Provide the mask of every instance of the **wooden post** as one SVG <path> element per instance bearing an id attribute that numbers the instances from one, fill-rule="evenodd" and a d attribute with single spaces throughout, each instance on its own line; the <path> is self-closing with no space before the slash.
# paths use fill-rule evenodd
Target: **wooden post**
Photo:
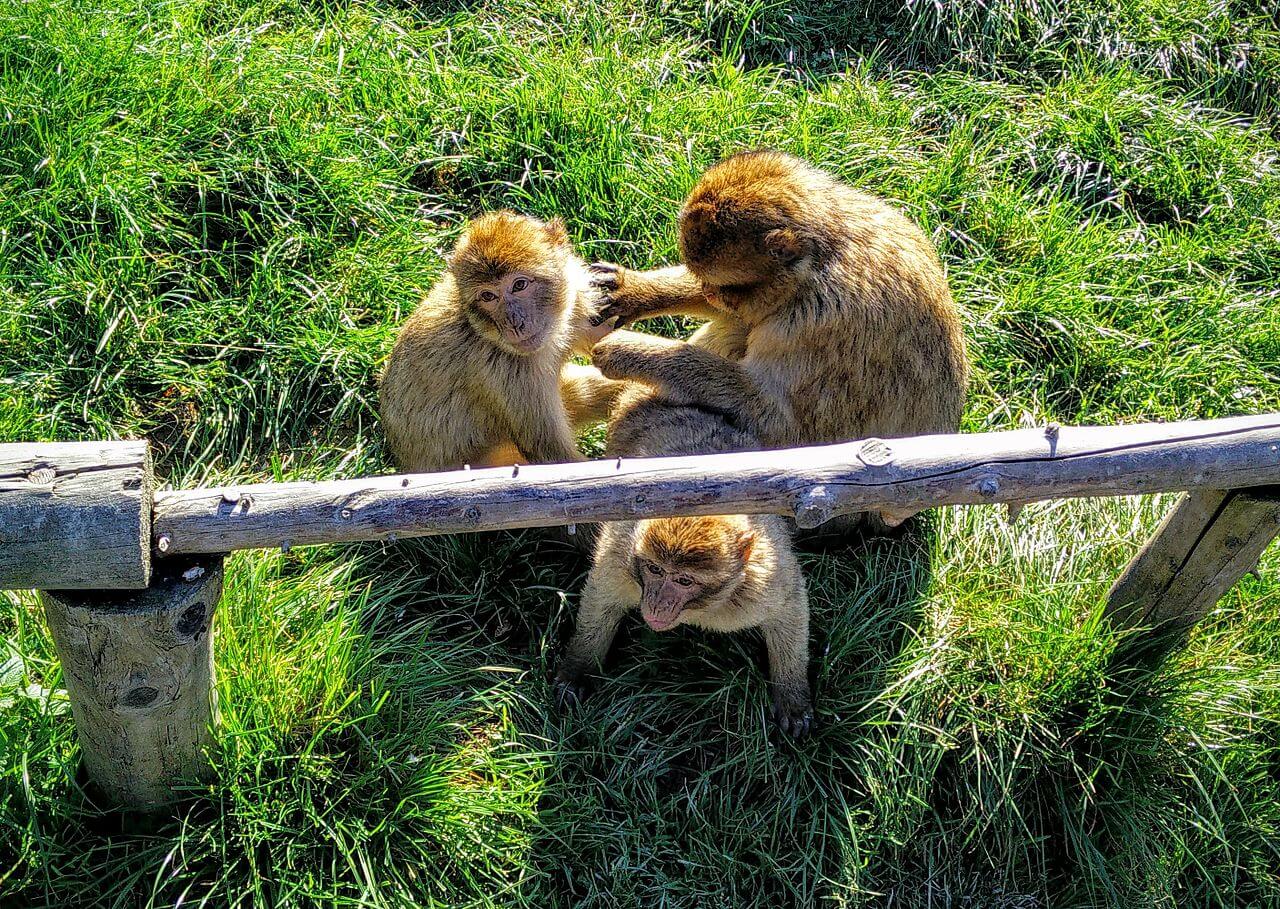
<path id="1" fill-rule="evenodd" d="M 1105 614 L 1119 627 L 1147 626 L 1176 634 L 1194 627 L 1244 574 L 1254 568 L 1266 547 L 1280 530 L 1280 487 L 1263 487 L 1251 490 L 1196 490 L 1184 496 L 1122 573 L 1109 593 Z"/>
<path id="2" fill-rule="evenodd" d="M 145 589 L 150 573 L 153 482 L 150 456 L 146 441 L 0 444 L 0 589 Z"/>
<path id="3" fill-rule="evenodd" d="M 175 787 L 205 778 L 209 763 L 203 752 L 211 740 L 210 731 L 216 715 L 213 685 L 212 620 L 224 581 L 221 556 L 187 557 L 157 561 L 149 589 L 129 593 L 42 592 L 45 612 L 61 663 L 85 766 L 90 779 L 112 804 L 135 810 L 150 810 L 178 799 Z"/>

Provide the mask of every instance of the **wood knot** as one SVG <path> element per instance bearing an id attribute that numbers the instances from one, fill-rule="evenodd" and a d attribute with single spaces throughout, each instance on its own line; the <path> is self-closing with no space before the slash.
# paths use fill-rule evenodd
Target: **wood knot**
<path id="1" fill-rule="evenodd" d="M 893 454 L 892 448 L 882 440 L 873 438 L 865 441 L 858 452 L 859 459 L 869 466 L 884 466 L 892 460 Z"/>
<path id="2" fill-rule="evenodd" d="M 120 704 L 125 707 L 133 709 L 141 709 L 153 705 L 161 693 L 155 687 L 143 685 L 130 690 L 121 697 Z"/>
<path id="3" fill-rule="evenodd" d="M 463 514 L 464 518 L 470 523 L 474 525 L 479 523 L 481 518 L 481 512 L 479 508 L 473 505 L 466 508 Z"/>
<path id="4" fill-rule="evenodd" d="M 989 498 L 995 496 L 999 491 L 1000 487 L 998 479 L 993 476 L 986 476 L 979 481 L 978 486 L 978 491 L 984 496 Z"/>
<path id="5" fill-rule="evenodd" d="M 812 529 L 830 520 L 833 515 L 834 503 L 833 498 L 824 486 L 819 485 L 811 488 L 802 494 L 795 510 L 794 519 L 798 527 L 802 529 Z"/>
<path id="6" fill-rule="evenodd" d="M 204 626 L 206 612 L 204 606 L 200 604 L 195 604 L 185 609 L 175 624 L 175 632 L 185 637 L 197 637 L 202 630 Z"/>
<path id="7" fill-rule="evenodd" d="M 26 474 L 27 481 L 33 484 L 42 486 L 51 484 L 57 475 L 57 471 L 53 468 L 46 465 L 42 465 L 33 469 Z"/>

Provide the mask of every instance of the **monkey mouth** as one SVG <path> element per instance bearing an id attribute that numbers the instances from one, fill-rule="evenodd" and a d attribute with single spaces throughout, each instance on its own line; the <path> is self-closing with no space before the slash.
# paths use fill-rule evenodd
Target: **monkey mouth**
<path id="1" fill-rule="evenodd" d="M 542 335 L 533 335 L 521 337 L 509 334 L 508 341 L 515 349 L 522 353 L 528 354 L 536 352 L 542 345 L 544 339 Z"/>
<path id="2" fill-rule="evenodd" d="M 683 610 L 677 609 L 666 609 L 656 608 L 646 605 L 642 605 L 641 610 L 642 617 L 648 626 L 655 632 L 661 632 L 669 630 L 678 624 Z"/>

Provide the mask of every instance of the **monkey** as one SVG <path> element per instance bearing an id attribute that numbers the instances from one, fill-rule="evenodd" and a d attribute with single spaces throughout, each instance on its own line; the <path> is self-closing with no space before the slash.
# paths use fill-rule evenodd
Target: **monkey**
<path id="1" fill-rule="evenodd" d="M 785 520 L 777 515 L 728 516 L 667 518 L 602 524 L 577 616 L 576 630 L 561 661 L 555 684 L 557 702 L 565 708 L 587 697 L 587 674 L 603 663 L 623 617 L 636 608 L 650 628 L 661 633 L 683 624 L 721 632 L 760 629 L 766 643 L 772 693 L 772 715 L 783 733 L 800 739 L 808 735 L 813 723 L 808 676 L 809 611 L 806 587 Z M 622 393 L 609 427 L 607 449 L 609 456 L 654 456 L 746 450 L 759 447 L 755 439 L 735 427 L 721 415 L 697 407 L 673 403 L 651 389 L 638 386 Z"/>
<path id="2" fill-rule="evenodd" d="M 380 381 L 381 416 L 391 452 L 405 471 L 424 472 L 454 468 L 584 460 L 577 447 L 574 428 L 604 420 L 625 383 L 607 380 L 593 367 L 569 362 L 571 355 L 585 353 L 610 327 L 591 325 L 599 298 L 560 218 L 547 222 L 505 210 L 486 214 L 471 222 L 446 259 L 447 269 L 400 331 Z"/>
<path id="3" fill-rule="evenodd" d="M 765 150 L 739 153 L 711 167 L 692 189 L 679 214 L 680 266 L 640 272 L 605 262 L 590 266 L 593 280 L 606 296 L 600 317 L 618 325 L 661 314 L 684 314 L 711 319 L 686 343 L 628 331 L 615 331 L 595 345 L 591 361 L 609 379 L 648 382 L 676 402 L 718 410 L 769 448 L 831 443 L 871 437 L 887 438 L 958 431 L 969 370 L 960 318 L 935 248 L 919 227 L 888 204 L 789 154 Z M 883 527 L 897 526 L 914 512 L 886 508 L 878 516 Z"/>

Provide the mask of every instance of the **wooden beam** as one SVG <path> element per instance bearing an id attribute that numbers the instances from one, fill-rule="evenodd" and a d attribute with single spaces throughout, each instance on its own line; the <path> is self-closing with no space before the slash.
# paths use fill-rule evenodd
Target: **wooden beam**
<path id="1" fill-rule="evenodd" d="M 1280 530 L 1280 488 L 1272 487 L 1255 490 L 1197 490 L 1183 497 L 1165 519 L 1156 532 L 1131 561 L 1109 592 L 1105 613 L 1119 627 L 1151 627 L 1176 633 L 1189 629 L 1202 619 L 1244 574 L 1253 569 L 1266 548 Z"/>
<path id="2" fill-rule="evenodd" d="M 949 504 L 1022 503 L 1039 499 L 1166 492 L 1204 487 L 1233 488 L 1280 482 L 1280 414 L 1209 421 L 1105 427 L 1054 427 L 993 433 L 863 441 L 790 450 L 530 466 L 307 483 L 262 484 L 161 492 L 156 494 L 153 540 L 158 552 L 189 553 L 371 540 L 470 531 L 634 519 L 677 514 L 775 513 L 792 515 L 805 528 L 840 514 L 885 507 L 904 512 Z"/>
<path id="3" fill-rule="evenodd" d="M 204 752 L 211 741 L 211 729 L 216 713 L 213 684 L 212 621 L 224 580 L 221 557 L 187 557 L 157 562 L 151 586 L 144 591 L 123 593 L 47 592 L 42 593 L 47 621 L 61 662 L 83 760 L 90 780 L 112 805 L 138 810 L 151 810 L 177 799 L 179 787 L 205 778 L 210 765 Z"/>
<path id="4" fill-rule="evenodd" d="M 150 527 L 153 486 L 151 461 L 146 441 L 12 444 L 0 445 L 0 589 L 122 589 L 146 587 L 150 573 Z"/>

